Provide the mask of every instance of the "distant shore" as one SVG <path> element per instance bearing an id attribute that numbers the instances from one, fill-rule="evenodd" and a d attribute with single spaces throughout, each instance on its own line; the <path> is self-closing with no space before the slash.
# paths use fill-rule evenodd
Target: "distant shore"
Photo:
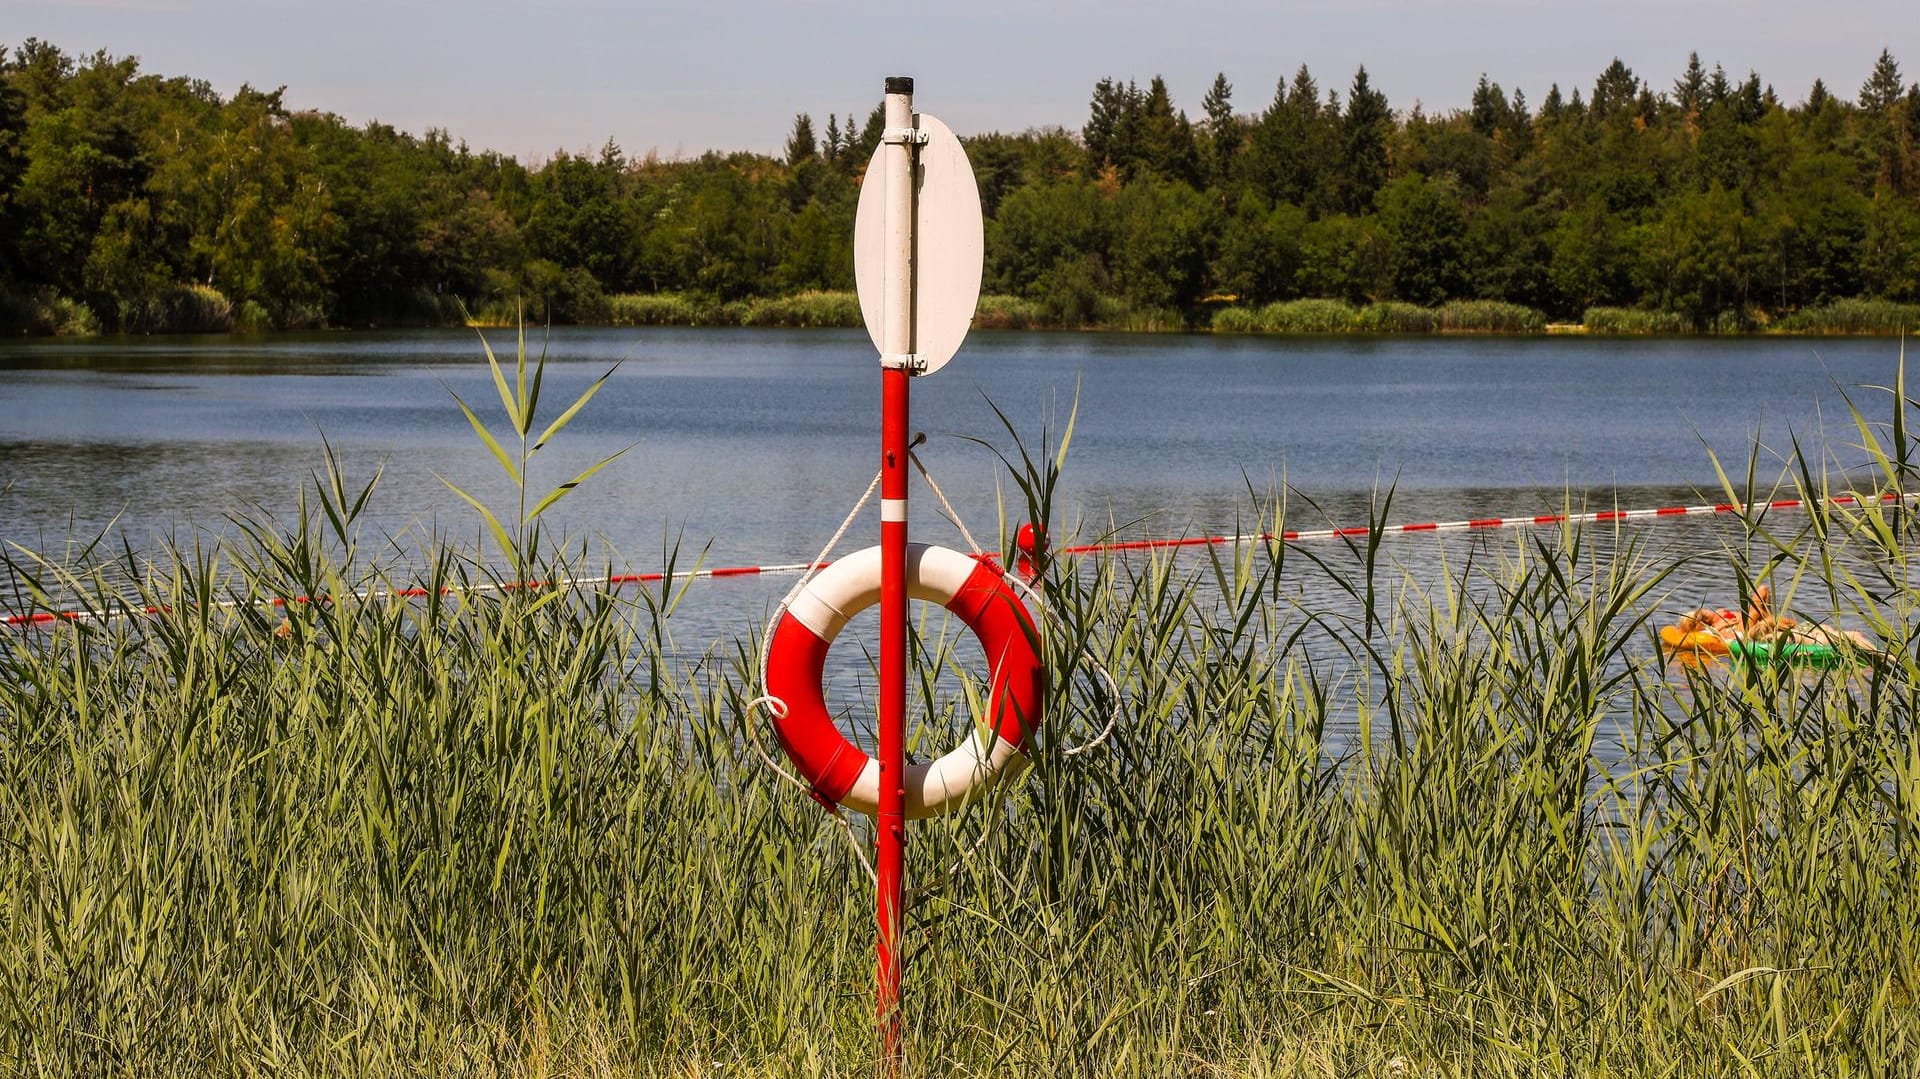
<path id="1" fill-rule="evenodd" d="M 1258 335 L 1471 336 L 1899 336 L 1920 326 L 1920 305 L 1869 299 L 1839 300 L 1777 316 L 1755 309 L 1735 318 L 1732 311 L 1704 324 L 1679 312 L 1603 306 L 1588 307 L 1577 320 L 1502 301 L 1456 300 L 1429 307 L 1390 300 L 1360 305 L 1332 299 L 1297 299 L 1264 304 L 1242 304 L 1234 297 L 1208 297 L 1197 309 L 1141 309 L 1109 296 L 1033 298 L 991 293 L 980 297 L 974 321 L 975 329 Z M 864 325 L 857 295 L 850 291 L 804 291 L 784 296 L 725 300 L 684 292 L 611 295 L 576 307 L 567 325 L 808 328 L 857 328 Z M 443 326 L 494 327 L 546 323 L 542 311 L 498 300 L 470 309 L 451 299 L 435 298 L 407 316 L 360 326 L 300 325 L 289 329 L 384 329 Z M 201 285 L 181 308 L 185 314 L 157 333 L 202 334 L 271 332 L 275 327 L 202 294 L 213 291 Z M 101 324 L 79 304 L 61 298 L 36 313 L 17 298 L 13 306 L 36 316 L 8 319 L 0 331 L 5 336 L 85 337 L 100 334 Z"/>
<path id="2" fill-rule="evenodd" d="M 1756 310 L 1743 318 L 1722 317 L 1704 328 L 1681 313 L 1598 306 L 1586 309 L 1578 320 L 1554 318 L 1539 309 L 1497 301 L 1453 301 L 1429 308 L 1397 301 L 1356 305 L 1329 299 L 1299 299 L 1262 305 L 1242 304 L 1228 297 L 1214 298 L 1195 311 L 1137 309 L 1111 297 L 1092 297 L 1068 306 L 1015 295 L 981 295 L 973 325 L 977 329 L 1203 332 L 1260 335 L 1470 335 L 1729 336 L 1762 334 L 1821 336 L 1897 336 L 1920 325 L 1920 305 L 1876 300 L 1848 300 L 1806 308 L 1776 319 Z M 605 317 L 576 325 L 751 326 L 797 328 L 830 327 L 857 328 L 863 324 L 857 295 L 848 291 L 808 291 L 782 297 L 721 301 L 684 293 L 614 295 L 607 299 Z M 511 307 L 494 306 L 466 318 L 467 325 L 516 325 L 517 314 Z"/>

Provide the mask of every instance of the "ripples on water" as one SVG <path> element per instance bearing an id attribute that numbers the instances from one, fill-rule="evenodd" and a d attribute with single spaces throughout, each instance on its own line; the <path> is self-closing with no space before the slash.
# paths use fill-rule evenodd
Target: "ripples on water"
<path id="1" fill-rule="evenodd" d="M 1059 540 L 1259 531 L 1251 496 L 1292 487 L 1289 528 L 1361 524 L 1385 488 L 1395 489 L 1390 521 L 1457 519 L 1722 500 L 1709 450 L 1742 474 L 1754 446 L 1761 485 L 1777 479 L 1790 432 L 1838 472 L 1861 464 L 1842 389 L 1872 416 L 1886 412 L 1885 395 L 1858 387 L 1891 382 L 1898 346 L 1875 340 L 1308 339 L 981 333 L 939 375 L 916 384 L 914 426 L 931 437 L 923 456 L 983 542 L 997 542 L 1001 500 L 1016 497 L 995 455 L 972 439 L 1015 453 L 991 406 L 998 405 L 1033 449 L 1079 405 L 1056 524 Z M 384 476 L 365 519 L 364 546 L 403 568 L 431 535 L 478 538 L 476 518 L 440 481 L 441 475 L 500 505 L 511 495 L 449 398 L 454 390 L 489 416 L 499 411 L 473 334 L 459 331 L 0 343 L 0 539 L 61 558 L 71 538 L 107 534 L 138 552 L 232 531 L 233 514 L 290 512 L 329 438 L 351 477 Z M 556 329 L 545 397 L 555 411 L 617 360 L 623 368 L 544 458 L 535 482 L 554 483 L 623 446 L 632 450 L 554 512 L 558 534 L 594 537 L 593 561 L 653 571 L 672 542 L 714 565 L 796 562 L 811 557 L 873 474 L 878 402 L 873 353 L 859 331 Z M 1676 608 L 1734 603 L 1735 567 L 1765 560 L 1725 519 L 1680 519 L 1589 528 L 1596 552 L 1631 536 L 1651 562 L 1684 561 L 1660 593 Z M 676 647 L 692 655 L 756 631 L 792 579 L 737 578 L 696 584 L 674 619 Z M 1383 545 L 1394 587 L 1433 588 L 1465 563 L 1516 550 L 1527 533 L 1388 536 Z M 1281 592 L 1303 609 L 1345 615 L 1352 601 L 1305 557 L 1290 559 Z M 915 492 L 915 538 L 963 546 L 921 489 Z M 865 673 L 852 639 L 835 650 L 836 698 L 852 699 Z M 1792 606 L 1818 617 L 1824 598 L 1802 592 Z M 1199 571 L 1204 554 L 1178 556 Z"/>

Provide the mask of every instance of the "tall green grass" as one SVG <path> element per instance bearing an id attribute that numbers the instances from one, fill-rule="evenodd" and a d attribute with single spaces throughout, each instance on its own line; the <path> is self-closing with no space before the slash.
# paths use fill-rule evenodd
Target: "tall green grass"
<path id="1" fill-rule="evenodd" d="M 683 325 L 690 326 L 719 324 L 720 304 L 685 293 L 657 293 L 653 294 L 616 294 L 608 298 L 612 324 L 617 325 Z"/>
<path id="2" fill-rule="evenodd" d="M 1429 333 L 1515 334 L 1544 332 L 1548 321 L 1543 312 L 1520 305 L 1494 301 L 1453 301 L 1431 309 L 1401 302 L 1380 302 L 1357 308 L 1337 300 L 1311 299 L 1278 302 L 1257 308 L 1227 307 L 1214 312 L 1211 325 L 1216 332 L 1325 334 L 1344 333 L 1422 334 Z"/>
<path id="3" fill-rule="evenodd" d="M 1544 332 L 1548 321 L 1544 312 L 1518 304 L 1487 300 L 1452 301 L 1442 305 L 1435 312 L 1436 329 L 1441 332 L 1491 334 L 1528 334 Z"/>
<path id="4" fill-rule="evenodd" d="M 1043 304 L 1036 300 L 1009 294 L 982 294 L 978 301 L 974 323 L 975 328 L 1008 329 L 1030 329 L 1045 328 L 1051 325 Z"/>
<path id="5" fill-rule="evenodd" d="M 1885 300 L 1851 299 L 1799 310 L 1776 321 L 1771 328 L 1778 332 L 1801 334 L 1827 334 L 1896 335 L 1920 331 L 1920 304 L 1902 304 Z"/>
<path id="6" fill-rule="evenodd" d="M 1361 309 L 1353 316 L 1352 327 L 1356 332 L 1373 333 L 1420 334 L 1433 332 L 1436 325 L 1436 311 L 1413 304 L 1401 302 L 1379 302 Z"/>
<path id="7" fill-rule="evenodd" d="M 1324 334 L 1349 332 L 1353 329 L 1356 313 L 1353 307 L 1338 300 L 1295 300 L 1274 303 L 1258 308 L 1224 308 L 1214 313 L 1212 325 L 1215 331 L 1245 333 L 1291 333 Z"/>
<path id="8" fill-rule="evenodd" d="M 1589 334 L 1626 335 L 1675 335 L 1693 332 L 1693 325 L 1682 315 L 1675 312 L 1613 307 L 1589 307 L 1583 313 L 1582 322 Z"/>
<path id="9" fill-rule="evenodd" d="M 807 327 L 860 327 L 864 324 L 858 296 L 852 291 L 808 291 L 788 296 L 754 300 L 749 303 L 741 320 L 743 324 L 751 326 Z"/>
<path id="10" fill-rule="evenodd" d="M 1192 556 L 1053 562 L 1045 576 L 1053 723 L 1028 777 L 990 805 L 915 828 L 910 847 L 909 1055 L 913 1074 L 1124 1075 L 1898 1074 L 1911 1067 L 1920 1027 L 1920 765 L 1914 751 L 1920 636 L 1913 517 L 1877 500 L 1788 520 L 1753 509 L 1726 554 L 1742 575 L 1870 627 L 1887 658 L 1854 674 L 1666 669 L 1648 640 L 1657 600 L 1676 568 L 1619 537 L 1570 529 L 1519 536 L 1431 581 L 1404 578 L 1384 555 L 1380 525 L 1332 550 L 1253 543 Z M 510 589 L 480 552 L 443 544 L 417 576 L 382 569 L 354 523 L 373 494 L 329 465 L 286 519 L 250 518 L 230 545 L 173 551 L 152 573 L 67 579 L 15 550 L 9 567 L 46 597 L 77 590 L 99 614 L 129 604 L 167 612 L 0 638 L 0 1052 L 18 1070 L 61 1073 L 871 1075 L 872 895 L 868 880 L 819 808 L 766 773 L 749 752 L 754 641 L 683 650 L 671 635 L 678 590 Z M 1920 449 L 1899 407 L 1891 423 L 1858 422 L 1874 475 L 1855 478 L 1860 491 L 1912 490 Z M 583 549 L 542 546 L 522 503 L 509 545 L 518 574 L 549 578 L 601 569 Z M 1007 450 L 1026 516 L 1048 518 L 1064 447 Z M 1084 667 L 1093 655 L 1117 677 L 1125 716 L 1101 751 L 1067 757 L 1111 705 Z M 1319 573 L 1349 603 L 1304 608 L 1290 574 Z M 525 394 L 504 377 L 500 392 L 513 430 L 537 431 Z M 1816 457 L 1795 459 L 1801 495 L 1838 493 Z M 952 629 L 930 616 L 915 637 L 930 658 L 945 655 Z M 1280 531 L 1285 503 L 1262 497 L 1247 507 L 1259 530 Z M 354 597 L 407 583 L 427 589 L 424 601 Z M 914 735 L 925 754 L 956 736 L 938 723 Z M 267 599 L 324 596 L 289 609 L 284 632 Z"/>
<path id="11" fill-rule="evenodd" d="M 86 336 L 101 333 L 101 324 L 94 311 L 81 301 L 63 296 L 51 289 L 37 289 L 21 293 L 0 293 L 0 332 L 28 335 Z"/>
<path id="12" fill-rule="evenodd" d="M 607 298 L 612 325 L 755 326 L 798 327 L 857 327 L 863 324 L 856 294 L 842 291 L 809 291 L 787 296 L 737 301 L 724 301 L 689 293 L 621 294 Z"/>

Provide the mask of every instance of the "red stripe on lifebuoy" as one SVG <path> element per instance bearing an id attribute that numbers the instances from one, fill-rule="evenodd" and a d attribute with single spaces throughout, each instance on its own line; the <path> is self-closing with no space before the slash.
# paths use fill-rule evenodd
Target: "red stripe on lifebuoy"
<path id="1" fill-rule="evenodd" d="M 774 631 L 766 659 L 766 692 L 778 701 L 774 723 L 782 748 L 820 801 L 873 811 L 850 795 L 869 769 L 870 756 L 847 739 L 834 723 L 824 700 L 824 665 L 832 640 L 847 620 L 877 601 L 878 559 L 871 548 L 836 563 L 795 597 Z M 1037 650 L 1038 634 L 1025 607 L 998 566 L 944 549 L 912 544 L 908 561 L 908 591 L 916 598 L 938 601 L 969 627 L 981 645 L 989 665 L 989 728 L 997 740 L 1020 752 L 1030 748 L 1041 722 L 1046 676 Z M 935 764 L 910 767 L 908 815 L 930 815 L 964 795 L 970 778 L 962 774 L 939 792 L 942 802 L 929 808 L 926 793 L 913 788 L 913 773 L 923 778 L 969 748 L 964 744 Z M 991 782 L 995 776 L 986 768 L 976 781 Z M 966 560 L 964 576 L 956 560 Z"/>

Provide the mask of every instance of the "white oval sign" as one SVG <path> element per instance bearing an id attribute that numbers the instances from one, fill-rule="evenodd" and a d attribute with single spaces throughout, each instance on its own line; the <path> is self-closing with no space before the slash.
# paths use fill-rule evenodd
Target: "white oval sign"
<path id="1" fill-rule="evenodd" d="M 960 141 L 942 121 L 925 114 L 915 114 L 916 127 L 929 136 L 919 149 L 916 173 L 915 254 L 913 262 L 914 353 L 921 359 L 923 375 L 936 371 L 953 356 L 967 334 L 977 305 L 983 268 L 984 242 L 982 210 L 975 179 Z M 887 147 L 882 146 L 870 161 L 857 207 L 854 248 L 857 291 L 866 327 L 877 349 L 882 350 L 884 204 L 881 159 Z"/>

